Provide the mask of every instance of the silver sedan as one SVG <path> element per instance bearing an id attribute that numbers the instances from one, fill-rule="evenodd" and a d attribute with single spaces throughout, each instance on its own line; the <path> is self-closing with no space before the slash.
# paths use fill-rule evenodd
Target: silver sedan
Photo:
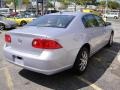
<path id="1" fill-rule="evenodd" d="M 7 32 L 5 35 L 5 39 L 6 43 L 4 46 L 4 54 L 7 60 L 12 63 L 20 66 L 29 70 L 41 73 L 48 75 L 54 74 L 61 71 L 71 68 L 77 73 L 82 73 L 85 71 L 88 64 L 88 61 L 91 56 L 99 50 L 106 45 L 111 46 L 113 42 L 113 38 L 114 32 L 111 26 L 111 24 L 107 22 L 107 23 L 103 21 L 101 17 L 92 14 L 76 12 L 60 12 L 60 13 L 44 15 L 45 16 L 40 17 L 27 25 L 20 29 L 15 30 Z"/>
<path id="2" fill-rule="evenodd" d="M 8 29 L 15 28 L 16 28 L 17 24 L 13 21 L 7 20 L 5 19 L 6 17 L 0 15 L 0 30 Z"/>

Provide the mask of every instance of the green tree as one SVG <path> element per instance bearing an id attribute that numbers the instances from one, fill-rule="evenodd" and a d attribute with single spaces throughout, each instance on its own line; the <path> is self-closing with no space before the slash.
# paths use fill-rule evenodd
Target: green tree
<path id="1" fill-rule="evenodd" d="M 91 4 L 89 3 L 94 4 L 95 4 L 96 0 L 59 0 L 57 1 L 64 3 L 62 4 L 67 5 L 71 3 L 72 2 L 77 4 L 78 5 L 84 5 L 86 8 L 88 3 Z"/>
<path id="2" fill-rule="evenodd" d="M 23 0 L 23 4 L 27 4 L 28 5 L 29 4 L 29 0 Z"/>
<path id="3" fill-rule="evenodd" d="M 114 1 L 108 1 L 108 8 L 113 9 L 120 9 L 120 4 L 118 2 Z M 101 1 L 100 3 L 99 1 L 99 5 L 103 6 L 101 7 L 106 7 L 106 2 L 105 1 Z"/>
<path id="4" fill-rule="evenodd" d="M 54 6 L 51 2 L 50 0 L 47 2 L 47 7 L 50 8 L 54 8 Z"/>
<path id="5" fill-rule="evenodd" d="M 120 4 L 118 2 L 114 1 L 109 1 L 108 3 L 108 7 L 111 9 L 119 9 L 120 8 Z"/>
<path id="6" fill-rule="evenodd" d="M 9 4 L 14 1 L 12 0 L 5 0 L 6 3 Z"/>

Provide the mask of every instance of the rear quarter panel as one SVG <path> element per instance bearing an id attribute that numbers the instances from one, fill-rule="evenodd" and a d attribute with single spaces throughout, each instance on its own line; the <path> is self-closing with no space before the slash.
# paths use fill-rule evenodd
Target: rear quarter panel
<path id="1" fill-rule="evenodd" d="M 70 54 L 72 58 L 70 62 L 68 62 L 73 64 L 75 61 L 77 55 L 82 46 L 89 41 L 87 38 L 87 34 L 85 33 L 83 23 L 81 21 L 81 16 L 76 16 L 76 17 L 69 26 L 70 27 L 67 27 L 65 32 L 63 33 L 58 37 L 57 38 L 61 41 L 59 41 L 62 45 L 64 48 L 67 53 L 68 51 L 69 56 Z"/>

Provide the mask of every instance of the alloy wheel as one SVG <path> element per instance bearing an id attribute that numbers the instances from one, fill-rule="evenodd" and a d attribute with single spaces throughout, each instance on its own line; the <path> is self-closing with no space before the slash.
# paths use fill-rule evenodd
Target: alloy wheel
<path id="1" fill-rule="evenodd" d="M 81 54 L 79 66 L 79 70 L 82 71 L 84 71 L 86 68 L 88 60 L 88 55 L 87 51 L 83 51 Z"/>

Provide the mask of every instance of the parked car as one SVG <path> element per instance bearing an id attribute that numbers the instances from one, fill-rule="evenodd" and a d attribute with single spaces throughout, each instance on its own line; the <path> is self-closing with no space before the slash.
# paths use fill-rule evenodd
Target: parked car
<path id="1" fill-rule="evenodd" d="M 7 32 L 5 35 L 5 41 L 6 43 L 4 47 L 4 54 L 8 61 L 12 63 L 20 66 L 29 70 L 41 73 L 48 75 L 54 74 L 61 71 L 71 68 L 77 72 L 78 73 L 83 73 L 86 69 L 88 62 L 89 58 L 99 50 L 106 45 L 111 46 L 113 42 L 113 38 L 114 32 L 111 26 L 111 23 L 107 23 L 102 20 L 102 18 L 96 15 L 87 13 L 73 12 L 62 12 L 64 13 L 59 12 L 61 13 L 50 14 L 42 16 L 27 25 L 22 28 Z"/>
<path id="2" fill-rule="evenodd" d="M 46 10 L 45 14 L 56 13 L 60 11 L 54 10 Z"/>
<path id="3" fill-rule="evenodd" d="M 12 28 L 16 28 L 17 24 L 13 21 L 7 20 L 5 19 L 6 17 L 2 15 L 0 15 L 0 30 L 8 29 Z"/>
<path id="4" fill-rule="evenodd" d="M 101 12 L 93 9 L 82 9 L 81 11 L 85 13 L 91 13 L 96 15 L 101 16 Z"/>
<path id="5" fill-rule="evenodd" d="M 7 20 L 9 20 L 13 21 L 17 23 L 17 25 L 22 26 L 26 25 L 28 23 L 34 21 L 32 20 L 37 18 L 33 15 L 23 15 L 19 14 L 15 17 L 8 17 Z"/>
<path id="6" fill-rule="evenodd" d="M 118 19 L 119 17 L 119 12 L 110 12 L 108 13 L 103 15 L 103 17 L 110 18 Z"/>
<path id="7" fill-rule="evenodd" d="M 10 14 L 12 10 L 13 9 L 5 8 L 0 8 L 0 14 L 5 15 L 3 16 L 7 16 L 10 15 Z"/>

